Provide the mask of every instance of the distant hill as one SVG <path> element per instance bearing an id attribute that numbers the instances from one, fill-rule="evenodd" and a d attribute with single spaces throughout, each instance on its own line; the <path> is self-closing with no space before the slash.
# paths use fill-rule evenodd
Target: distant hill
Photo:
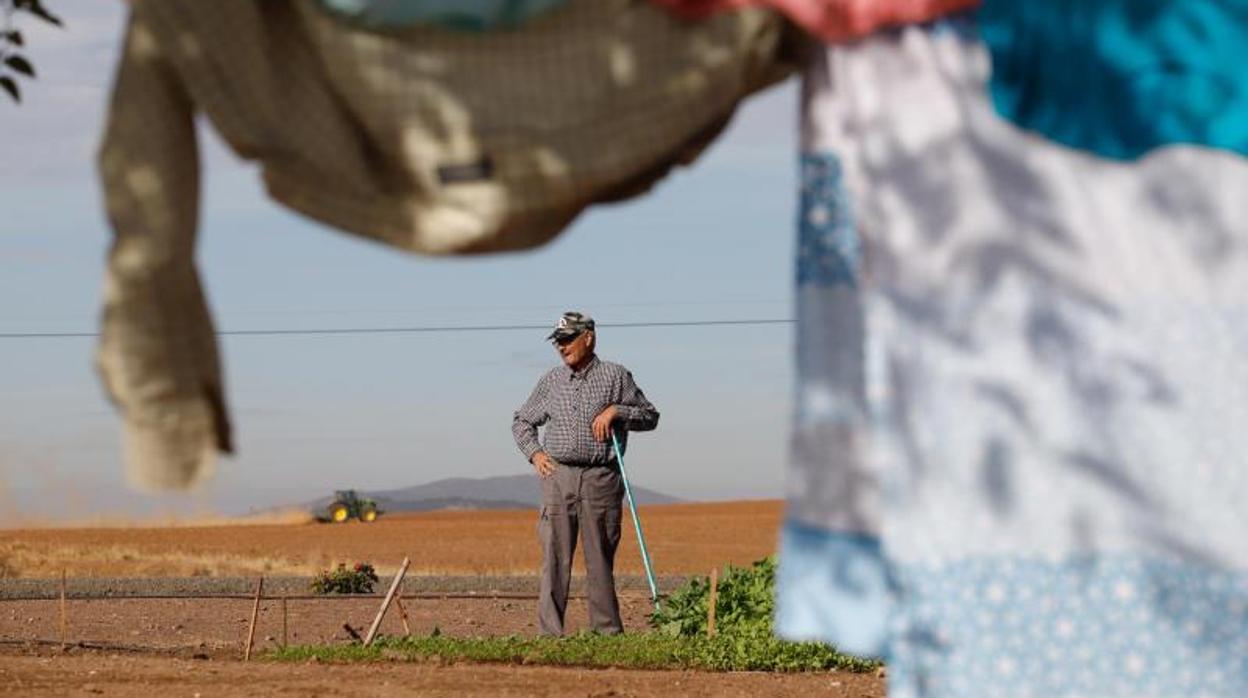
<path id="1" fill-rule="evenodd" d="M 386 490 L 360 492 L 365 496 L 375 499 L 383 510 L 388 512 L 411 511 L 426 511 L 450 509 L 525 509 L 538 507 L 541 498 L 539 481 L 533 474 L 482 478 L 450 478 L 410 487 Z M 647 488 L 633 486 L 633 494 L 638 504 L 663 504 L 684 501 Z M 318 511 L 328 505 L 332 497 L 328 495 L 305 505 L 309 510 Z"/>

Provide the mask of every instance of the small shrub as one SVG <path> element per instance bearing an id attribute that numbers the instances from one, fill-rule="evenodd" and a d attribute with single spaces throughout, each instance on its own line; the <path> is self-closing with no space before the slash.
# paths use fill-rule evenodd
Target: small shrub
<path id="1" fill-rule="evenodd" d="M 717 630 L 722 633 L 767 634 L 771 632 L 774 612 L 775 577 L 775 557 L 767 557 L 745 568 L 730 567 L 718 584 L 716 610 Z M 668 635 L 688 637 L 705 634 L 710 585 L 707 577 L 695 577 L 662 601 L 661 609 L 652 614 L 650 621 L 652 626 Z"/>
<path id="2" fill-rule="evenodd" d="M 373 566 L 366 562 L 361 562 L 348 569 L 344 563 L 339 563 L 336 569 L 322 571 L 312 581 L 310 587 L 315 594 L 366 594 L 374 592 L 374 585 L 380 580 Z"/>

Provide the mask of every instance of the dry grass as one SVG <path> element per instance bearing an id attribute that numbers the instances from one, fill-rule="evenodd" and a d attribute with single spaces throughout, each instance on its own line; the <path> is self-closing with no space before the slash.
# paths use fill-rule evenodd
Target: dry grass
<path id="1" fill-rule="evenodd" d="M 7 521 L 0 530 L 69 529 L 158 529 L 181 528 L 207 528 L 264 525 L 295 525 L 312 523 L 315 517 L 309 511 L 294 509 L 239 516 L 213 515 L 197 515 L 190 517 L 172 515 L 161 517 L 135 519 L 113 516 L 105 516 L 87 519 L 47 521 L 37 518 L 27 518 L 16 521 Z"/>
<path id="2" fill-rule="evenodd" d="M 536 537 L 537 511 L 517 511 L 448 511 L 386 516 L 371 524 L 315 524 L 308 519 L 276 514 L 265 520 L 247 519 L 178 521 L 159 526 L 114 525 L 0 531 L 0 575 L 6 562 L 11 576 L 54 577 L 64 570 L 71 576 L 166 576 L 274 574 L 310 574 L 339 562 L 371 561 L 382 574 L 394 571 L 404 556 L 412 558 L 411 574 L 531 575 L 537 570 L 540 554 Z M 728 563 L 742 565 L 774 552 L 782 509 L 781 501 L 748 501 L 719 503 L 643 506 L 641 515 L 651 556 L 659 574 L 705 574 L 714 566 Z M 624 575 L 643 572 L 631 520 L 626 518 L 616 570 Z"/>
<path id="3" fill-rule="evenodd" d="M 69 545 L 46 542 L 35 544 L 13 542 L 0 546 L 0 556 L 8 570 L 0 569 L 0 576 L 45 578 L 59 576 L 62 570 L 71 576 L 87 577 L 236 576 L 248 576 L 258 574 L 302 575 L 311 573 L 308 569 L 279 558 L 189 552 L 175 550 L 159 552 L 128 545 L 87 546 Z"/>

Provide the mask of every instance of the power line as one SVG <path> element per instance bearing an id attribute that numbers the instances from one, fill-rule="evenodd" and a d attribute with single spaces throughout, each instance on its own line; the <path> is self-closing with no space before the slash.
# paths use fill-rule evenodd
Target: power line
<path id="1" fill-rule="evenodd" d="M 401 308 L 395 307 L 347 308 L 317 310 L 305 309 L 234 310 L 229 314 L 233 317 L 262 316 L 284 316 L 367 315 L 372 314 L 411 315 L 416 312 L 437 311 L 529 311 L 540 310 L 544 316 L 550 311 L 556 314 L 564 309 L 563 305 L 508 304 L 410 305 Z M 643 308 L 689 306 L 733 306 L 788 305 L 790 300 L 784 298 L 745 298 L 724 300 L 690 300 L 644 301 L 625 303 L 611 303 L 583 302 L 582 306 L 591 308 L 600 313 L 605 308 Z"/>
<path id="2" fill-rule="evenodd" d="M 220 336 L 318 336 L 377 334 L 449 333 L 464 332 L 550 330 L 550 325 L 537 325 L 423 326 L 341 328 L 271 329 L 225 330 L 216 333 Z M 795 321 L 790 318 L 763 318 L 759 319 L 740 319 L 598 323 L 601 328 L 652 328 L 734 326 L 751 326 L 791 324 Z M 99 332 L 15 332 L 0 334 L 0 339 L 37 339 L 94 338 L 99 336 Z"/>

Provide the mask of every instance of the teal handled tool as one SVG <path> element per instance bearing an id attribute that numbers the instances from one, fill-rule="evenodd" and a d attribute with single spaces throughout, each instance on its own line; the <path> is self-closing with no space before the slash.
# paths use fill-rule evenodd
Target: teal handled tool
<path id="1" fill-rule="evenodd" d="M 625 466 L 619 442 L 613 427 L 611 431 L 611 438 L 624 487 L 627 500 L 633 521 L 652 599 L 656 609 L 659 610 L 659 602 L 656 583 L 649 555 Z"/>

